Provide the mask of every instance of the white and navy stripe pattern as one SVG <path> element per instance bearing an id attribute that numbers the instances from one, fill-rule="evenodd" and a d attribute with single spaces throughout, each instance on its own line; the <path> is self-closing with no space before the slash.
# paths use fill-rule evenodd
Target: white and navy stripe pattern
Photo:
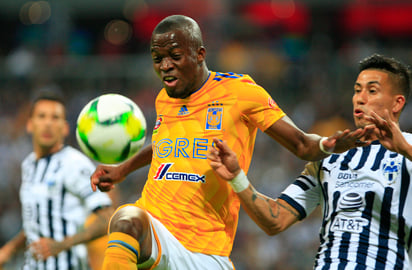
<path id="1" fill-rule="evenodd" d="M 93 163 L 76 149 L 66 145 L 61 151 L 37 160 L 33 152 L 22 162 L 22 183 L 20 191 L 20 196 L 22 207 L 23 228 L 27 238 L 28 244 L 42 237 L 48 237 L 60 241 L 66 237 L 74 234 L 81 229 L 88 215 L 95 209 L 110 205 L 111 201 L 107 194 L 100 192 L 93 192 L 90 186 L 90 176 L 94 169 Z M 41 262 L 34 261 L 28 249 L 26 253 L 24 269 L 36 270 L 67 269 L 88 269 L 86 246 L 82 245 L 77 245 L 66 251 L 62 252 L 57 256 Z"/>
<path id="2" fill-rule="evenodd" d="M 412 214 L 412 188 L 410 176 L 412 169 L 412 162 L 401 155 L 387 150 L 376 140 L 370 146 L 353 149 L 341 154 L 334 154 L 319 162 L 308 163 L 301 175 L 279 196 L 292 205 L 300 214 L 302 219 L 312 212 L 317 205 L 321 204 L 323 208 L 323 220 L 320 232 L 320 244 L 316 258 L 314 268 L 323 270 L 330 269 L 409 269 L 409 262 L 408 251 L 411 244 Z M 403 133 L 410 144 L 412 141 L 411 134 Z"/>

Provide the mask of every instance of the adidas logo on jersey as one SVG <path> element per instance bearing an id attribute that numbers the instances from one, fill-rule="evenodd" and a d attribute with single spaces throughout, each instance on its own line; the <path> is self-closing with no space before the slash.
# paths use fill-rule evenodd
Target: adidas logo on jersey
<path id="1" fill-rule="evenodd" d="M 185 115 L 189 113 L 189 112 L 186 105 L 183 105 L 180 109 L 178 113 L 178 115 Z"/>

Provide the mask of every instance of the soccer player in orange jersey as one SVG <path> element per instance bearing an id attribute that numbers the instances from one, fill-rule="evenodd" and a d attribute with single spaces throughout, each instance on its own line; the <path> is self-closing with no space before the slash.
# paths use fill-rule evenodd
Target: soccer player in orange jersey
<path id="1" fill-rule="evenodd" d="M 206 53 L 200 28 L 194 20 L 186 16 L 174 15 L 166 18 L 157 25 L 153 32 L 151 42 L 151 53 L 154 69 L 164 85 L 156 99 L 157 120 L 153 132 L 151 145 L 143 149 L 129 160 L 117 166 L 99 165 L 91 178 L 92 189 L 109 190 L 131 172 L 146 165 L 151 164 L 147 180 L 140 198 L 133 204 L 121 206 L 112 217 L 109 228 L 109 241 L 105 254 L 104 269 L 235 269 L 229 258 L 236 232 L 240 203 L 235 193 L 227 182 L 217 176 L 208 163 L 206 155 L 215 137 L 228 142 L 239 158 L 241 168 L 247 173 L 252 156 L 257 130 L 263 131 L 297 156 L 306 160 L 314 160 L 326 157 L 331 151 L 340 152 L 356 146 L 369 143 L 357 140 L 371 130 L 367 127 L 353 131 L 346 130 L 324 139 L 317 135 L 304 133 L 288 118 L 266 91 L 249 76 L 241 74 L 213 72 L 208 69 L 205 61 Z"/>

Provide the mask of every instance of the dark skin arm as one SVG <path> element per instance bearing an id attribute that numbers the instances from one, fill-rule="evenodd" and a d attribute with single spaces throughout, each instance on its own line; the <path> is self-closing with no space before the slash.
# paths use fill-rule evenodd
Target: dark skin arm
<path id="1" fill-rule="evenodd" d="M 279 199 L 273 199 L 263 194 L 256 191 L 256 190 L 251 183 L 247 188 L 237 194 L 246 213 L 254 220 L 257 225 L 269 235 L 275 235 L 285 230 L 299 220 L 299 214 L 295 209 L 283 200 Z M 217 175 L 229 182 L 238 175 L 241 170 L 235 152 L 230 149 L 226 142 L 214 139 L 214 143 L 215 147 L 210 149 L 207 157 L 211 166 Z"/>
<path id="2" fill-rule="evenodd" d="M 50 238 L 40 238 L 38 241 L 31 243 L 30 248 L 32 252 L 34 257 L 38 260 L 45 260 L 51 256 L 55 256 L 61 252 L 70 248 L 75 245 L 88 242 L 94 240 L 107 234 L 109 220 L 114 211 L 114 207 L 104 207 L 94 212 L 97 217 L 93 222 L 82 231 L 72 236 L 66 238 L 60 242 L 54 240 Z"/>
<path id="3" fill-rule="evenodd" d="M 150 164 L 152 157 L 153 152 L 152 149 L 152 145 L 150 144 L 142 149 L 137 153 L 129 159 L 122 163 L 118 165 L 104 165 L 102 164 L 98 165 L 91 177 L 91 185 L 94 192 L 99 188 L 99 190 L 107 192 L 114 188 L 114 185 L 123 181 L 127 175 L 136 170 Z"/>
<path id="4" fill-rule="evenodd" d="M 264 132 L 267 134 L 285 147 L 290 151 L 302 159 L 307 160 L 318 160 L 328 155 L 319 150 L 319 144 L 320 136 L 315 134 L 307 134 L 298 128 L 291 119 L 286 116 L 277 121 Z M 118 165 L 99 165 L 91 177 L 91 186 L 94 191 L 98 189 L 102 191 L 108 191 L 114 188 L 114 185 L 123 181 L 127 175 L 136 170 L 150 164 L 153 152 L 152 145 L 148 145 L 128 160 Z M 323 143 L 326 150 L 332 152 L 343 152 L 351 148 L 359 146 L 365 146 L 371 142 L 360 141 L 358 140 L 374 129 L 371 125 L 362 129 L 358 129 L 354 131 L 346 130 L 342 132 L 338 132 L 327 139 Z"/>
<path id="5" fill-rule="evenodd" d="M 322 137 L 316 134 L 309 134 L 304 132 L 297 127 L 289 117 L 284 116 L 267 129 L 265 132 L 267 134 L 278 142 L 298 157 L 304 160 L 312 161 L 319 160 L 328 156 L 329 155 L 322 152 L 319 147 L 319 142 Z M 347 130 L 337 132 L 326 140 L 323 143 L 325 150 L 329 152 L 341 153 L 355 147 L 365 146 L 371 143 L 368 141 L 362 141 L 361 138 L 369 137 L 367 136 L 373 132 L 374 126 L 372 125 L 363 128 L 359 128 L 353 131 Z"/>

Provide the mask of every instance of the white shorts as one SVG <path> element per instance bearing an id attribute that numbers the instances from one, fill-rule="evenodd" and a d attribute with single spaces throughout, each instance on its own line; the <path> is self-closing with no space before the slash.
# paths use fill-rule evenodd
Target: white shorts
<path id="1" fill-rule="evenodd" d="M 224 256 L 203 254 L 190 251 L 183 246 L 167 229 L 161 222 L 149 214 L 151 221 L 152 249 L 151 256 L 146 262 L 138 265 L 139 270 L 140 269 L 148 268 L 146 269 L 167 270 L 180 270 L 184 269 L 197 270 L 231 270 L 235 269 L 233 264 L 229 258 Z M 159 254 L 159 250 L 161 250 L 161 254 Z"/>

